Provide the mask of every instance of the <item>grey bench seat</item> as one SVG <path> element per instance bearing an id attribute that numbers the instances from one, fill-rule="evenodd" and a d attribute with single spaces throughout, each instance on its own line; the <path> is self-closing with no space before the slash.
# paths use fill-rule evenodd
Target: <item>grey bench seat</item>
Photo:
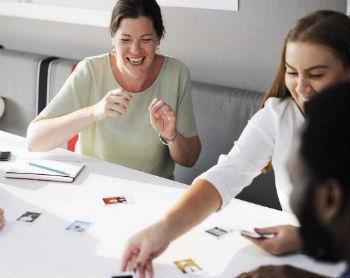
<path id="1" fill-rule="evenodd" d="M 234 144 L 234 141 L 237 140 L 248 121 L 258 109 L 262 98 L 262 93 L 239 89 L 231 88 L 196 82 L 192 82 L 192 99 L 194 112 L 198 131 L 202 144 L 202 150 L 198 160 L 194 166 L 190 168 L 186 168 L 179 165 L 175 166 L 175 179 L 186 184 L 190 184 L 194 178 L 217 163 L 220 154 L 224 154 L 228 153 Z M 238 197 L 245 200 L 270 207 L 280 209 L 279 202 L 277 198 L 274 180 L 273 172 L 261 175 L 254 180 L 251 185 L 243 190 Z"/>

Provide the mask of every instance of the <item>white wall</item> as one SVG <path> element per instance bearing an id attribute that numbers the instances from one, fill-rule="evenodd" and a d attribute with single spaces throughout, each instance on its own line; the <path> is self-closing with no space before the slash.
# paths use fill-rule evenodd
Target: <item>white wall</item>
<path id="1" fill-rule="evenodd" d="M 167 33 L 165 38 L 161 45 L 161 51 L 180 59 L 190 67 L 193 80 L 221 85 L 261 91 L 267 90 L 279 60 L 281 43 L 287 30 L 296 19 L 312 11 L 319 9 L 334 9 L 345 13 L 347 0 L 240 0 L 240 12 L 177 8 L 162 8 L 165 21 Z M 109 51 L 110 45 L 107 29 L 102 28 L 32 20 L 0 16 L 0 43 L 7 48 L 77 59 Z"/>

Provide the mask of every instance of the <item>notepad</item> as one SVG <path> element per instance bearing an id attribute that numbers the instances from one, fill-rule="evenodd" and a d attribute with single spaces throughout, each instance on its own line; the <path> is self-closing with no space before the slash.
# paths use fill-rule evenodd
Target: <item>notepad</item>
<path id="1" fill-rule="evenodd" d="M 20 179 L 43 180 L 48 181 L 69 182 L 73 182 L 85 166 L 85 165 L 80 162 L 75 163 L 41 159 L 29 160 L 24 159 L 15 163 L 12 168 L 8 169 L 5 174 L 6 178 Z"/>

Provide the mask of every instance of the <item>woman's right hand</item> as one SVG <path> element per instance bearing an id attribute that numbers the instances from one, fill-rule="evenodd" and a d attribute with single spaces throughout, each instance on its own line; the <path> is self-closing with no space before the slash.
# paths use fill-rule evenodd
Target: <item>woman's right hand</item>
<path id="1" fill-rule="evenodd" d="M 0 207 L 0 230 L 4 225 L 5 221 L 4 216 L 4 212 Z"/>
<path id="2" fill-rule="evenodd" d="M 139 232 L 133 236 L 129 239 L 126 247 L 123 253 L 121 264 L 121 271 L 131 270 L 137 272 L 140 278 L 151 277 L 155 276 L 154 275 L 152 263 L 152 260 L 161 254 L 168 246 L 170 242 L 170 236 L 168 231 L 166 227 L 166 222 L 160 221 L 150 226 Z"/>
<path id="3" fill-rule="evenodd" d="M 102 120 L 106 118 L 107 117 L 118 117 L 124 114 L 127 110 L 129 103 L 132 98 L 132 94 L 124 90 L 119 88 L 120 89 L 113 90 L 108 92 L 99 102 L 94 105 L 94 116 L 95 116 L 97 120 Z"/>

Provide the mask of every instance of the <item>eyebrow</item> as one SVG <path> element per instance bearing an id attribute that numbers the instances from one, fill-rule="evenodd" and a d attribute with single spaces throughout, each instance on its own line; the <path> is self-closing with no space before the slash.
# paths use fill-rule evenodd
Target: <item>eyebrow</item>
<path id="1" fill-rule="evenodd" d="M 149 34 L 145 34 L 140 37 L 153 36 L 153 34 L 151 33 L 147 33 Z M 120 35 L 124 36 L 131 37 L 131 35 L 123 33 Z"/>
<path id="2" fill-rule="evenodd" d="M 327 65 L 317 65 L 313 66 L 309 68 L 306 69 L 306 71 L 308 71 L 316 69 L 327 69 L 330 67 Z M 286 62 L 285 65 L 290 68 L 295 70 L 295 68 L 290 65 Z"/>

